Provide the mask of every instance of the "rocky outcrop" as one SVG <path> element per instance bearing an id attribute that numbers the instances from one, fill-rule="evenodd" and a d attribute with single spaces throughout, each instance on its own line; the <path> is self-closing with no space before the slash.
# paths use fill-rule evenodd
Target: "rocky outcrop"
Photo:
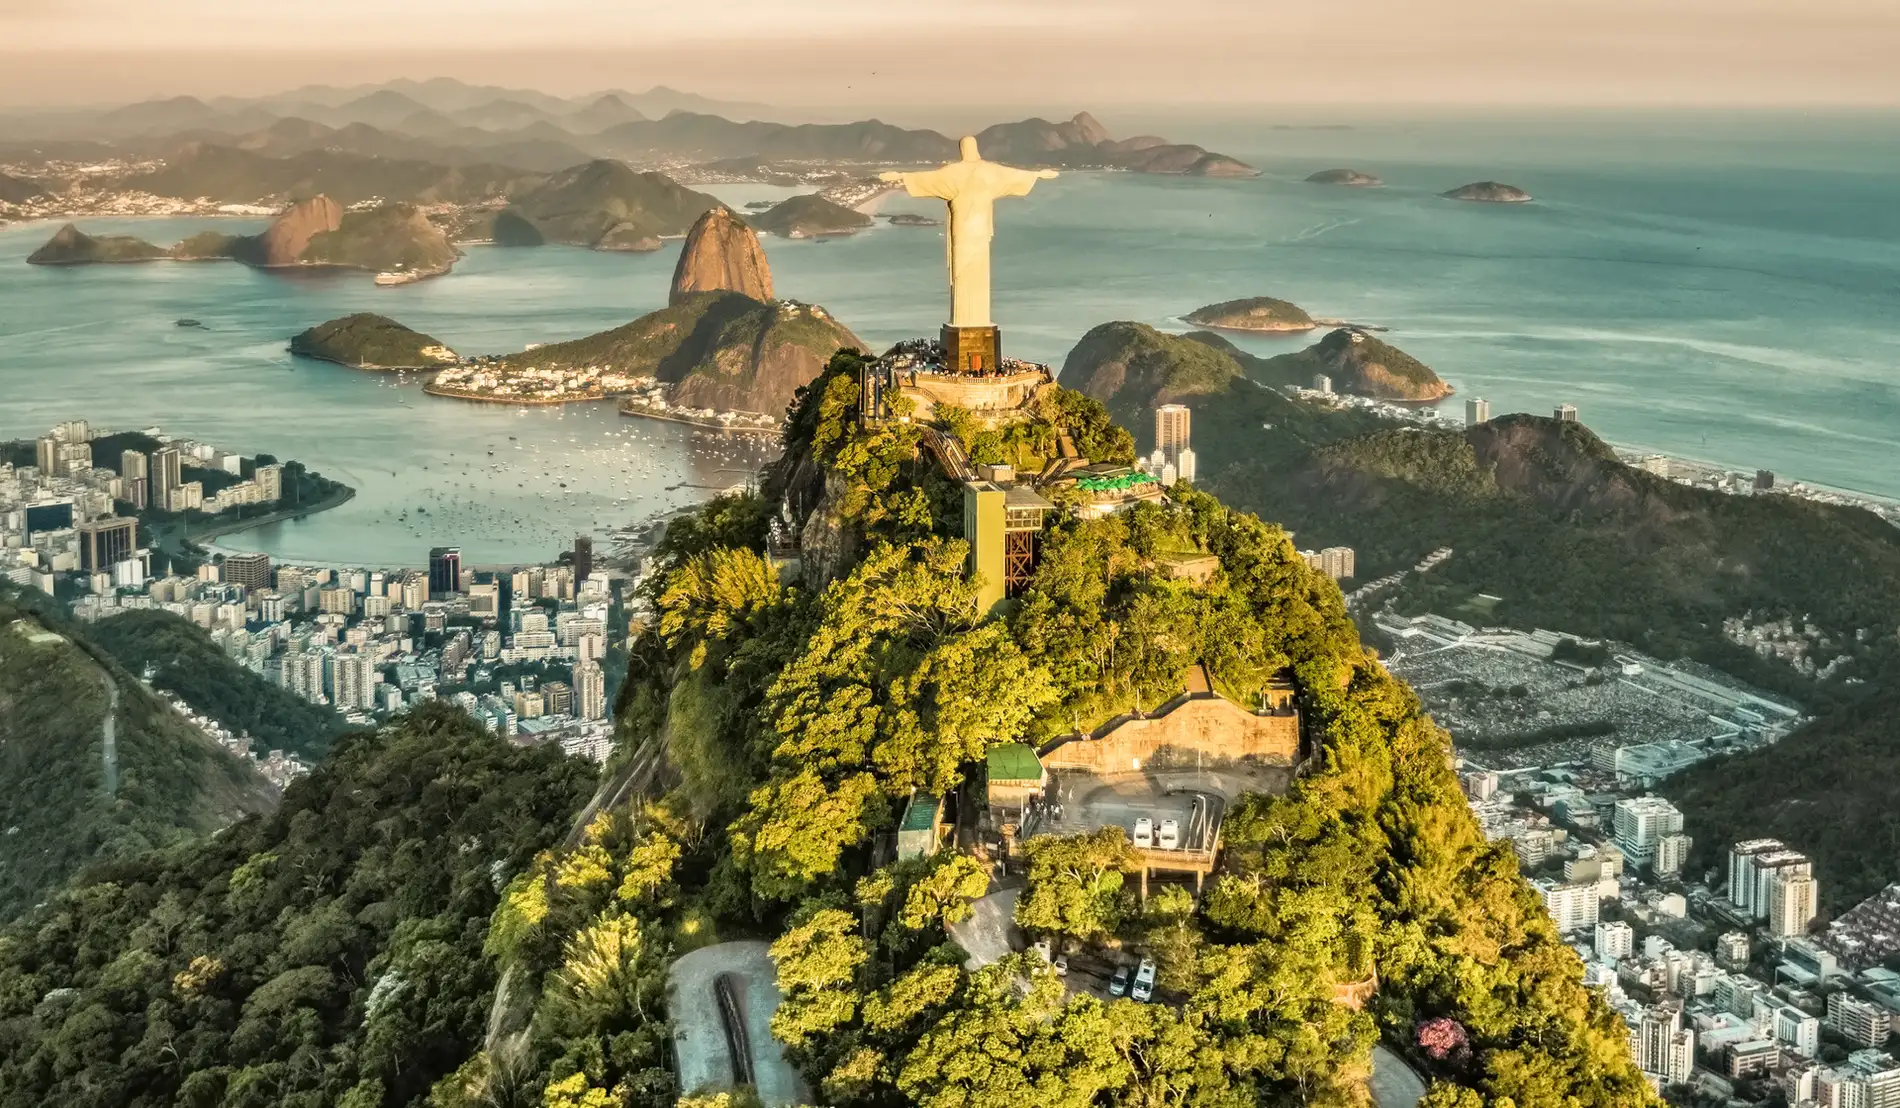
<path id="1" fill-rule="evenodd" d="M 254 264 L 267 267 L 299 265 L 312 238 L 319 234 L 338 230 L 343 225 L 343 207 L 323 194 L 297 203 L 274 219 L 270 226 L 253 240 Z"/>
<path id="2" fill-rule="evenodd" d="M 765 253 L 756 233 L 728 209 L 716 206 L 702 215 L 688 233 L 674 271 L 668 303 L 676 306 L 692 294 L 718 291 L 735 292 L 759 301 L 770 301 L 773 297 L 772 275 Z"/>
<path id="3" fill-rule="evenodd" d="M 1354 169 L 1346 168 L 1336 168 L 1317 172 L 1305 178 L 1305 182 L 1352 187 L 1376 187 L 1383 184 L 1382 180 L 1375 175 Z"/>
<path id="4" fill-rule="evenodd" d="M 867 349 L 865 344 L 821 308 L 787 301 L 737 303 L 741 299 L 727 294 L 712 307 L 670 365 L 663 366 L 662 380 L 674 380 L 668 399 L 674 406 L 778 415 L 785 411 L 799 388 L 817 378 L 832 355 L 842 348 Z"/>
<path id="5" fill-rule="evenodd" d="M 1465 201 L 1491 203 L 1525 203 L 1534 199 L 1530 193 L 1514 186 L 1493 181 L 1482 181 L 1465 185 L 1441 194 L 1447 198 Z"/>

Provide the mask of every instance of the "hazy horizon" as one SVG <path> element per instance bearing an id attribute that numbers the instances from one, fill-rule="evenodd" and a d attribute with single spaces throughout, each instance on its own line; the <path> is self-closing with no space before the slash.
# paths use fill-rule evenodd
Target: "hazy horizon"
<path id="1" fill-rule="evenodd" d="M 0 103 L 17 108 L 119 103 L 171 96 L 267 95 L 308 84 L 353 85 L 439 76 L 571 96 L 603 88 L 665 85 L 719 99 L 834 112 L 1071 104 L 1091 108 L 1403 107 L 1416 109 L 1900 107 L 1900 6 L 1881 0 L 1597 0 L 1564 0 L 1508 9 L 1461 0 L 1428 8 L 1400 0 L 1299 0 L 1266 13 L 1246 0 L 1179 0 L 1157 19 L 1155 5 L 1127 0 L 1039 0 L 1033 5 L 977 0 L 928 8 L 852 0 L 787 5 L 735 0 L 709 19 L 702 9 L 635 10 L 573 0 L 528 5 L 517 0 L 420 0 L 396 7 L 341 0 L 318 9 L 182 0 L 155 7 L 126 0 L 0 0 Z"/>

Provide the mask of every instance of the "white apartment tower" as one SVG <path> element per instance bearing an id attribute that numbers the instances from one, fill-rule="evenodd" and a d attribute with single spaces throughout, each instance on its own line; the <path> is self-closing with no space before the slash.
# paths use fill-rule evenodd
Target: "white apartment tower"
<path id="1" fill-rule="evenodd" d="M 1729 853 L 1729 899 L 1738 908 L 1753 915 L 1756 911 L 1756 859 L 1761 856 L 1782 851 L 1786 848 L 1779 840 L 1763 838 L 1735 843 Z"/>
<path id="2" fill-rule="evenodd" d="M 1665 836 L 1680 834 L 1683 827 L 1683 814 L 1664 798 L 1652 795 L 1618 800 L 1614 809 L 1613 824 L 1616 843 L 1628 858 L 1642 866 L 1652 866 L 1655 860 L 1658 845 Z"/>

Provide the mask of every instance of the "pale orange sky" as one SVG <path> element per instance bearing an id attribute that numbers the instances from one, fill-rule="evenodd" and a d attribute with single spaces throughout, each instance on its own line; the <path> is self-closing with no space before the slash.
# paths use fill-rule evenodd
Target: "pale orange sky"
<path id="1" fill-rule="evenodd" d="M 569 94 L 616 86 L 640 89 L 660 82 L 721 98 L 877 110 L 919 105 L 1048 105 L 1713 106 L 1900 105 L 1900 0 L 945 0 L 727 0 L 715 4 L 644 0 L 330 0 L 315 4 L 221 0 L 0 0 L 0 104 L 115 102 L 161 95 L 257 94 L 309 83 L 343 84 L 439 75 Z"/>

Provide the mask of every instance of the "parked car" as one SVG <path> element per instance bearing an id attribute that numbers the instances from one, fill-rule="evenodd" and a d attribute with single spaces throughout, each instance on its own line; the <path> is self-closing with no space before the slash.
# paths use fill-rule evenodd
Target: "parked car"
<path id="1" fill-rule="evenodd" d="M 1132 974 L 1132 968 L 1125 964 L 1117 967 L 1110 978 L 1108 989 L 1110 997 L 1123 997 L 1128 991 Z"/>
<path id="2" fill-rule="evenodd" d="M 1136 847 L 1145 849 L 1153 847 L 1153 820 L 1148 817 L 1141 817 L 1134 823 L 1133 842 Z"/>
<path id="3" fill-rule="evenodd" d="M 1166 819 L 1160 824 L 1158 836 L 1158 844 L 1162 849 L 1173 850 L 1179 848 L 1179 825 L 1176 819 Z"/>
<path id="4" fill-rule="evenodd" d="M 1066 954 L 1055 957 L 1052 964 L 1057 975 L 1065 977 L 1069 974 L 1069 966 Z"/>
<path id="5" fill-rule="evenodd" d="M 1156 979 L 1157 967 L 1152 959 L 1143 958 L 1134 976 L 1131 995 L 1134 1000 L 1147 1003 L 1152 998 Z"/>

